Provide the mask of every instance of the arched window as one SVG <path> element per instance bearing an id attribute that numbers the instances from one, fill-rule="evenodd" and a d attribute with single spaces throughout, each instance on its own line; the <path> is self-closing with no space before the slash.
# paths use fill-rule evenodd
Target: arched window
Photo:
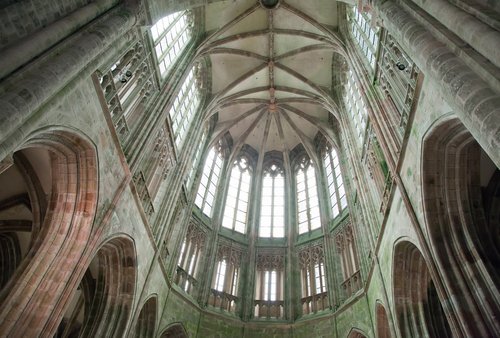
<path id="1" fill-rule="evenodd" d="M 332 213 L 333 218 L 337 217 L 341 212 L 341 211 L 347 207 L 347 201 L 340 166 L 339 158 L 335 149 L 331 148 L 331 149 L 326 151 L 323 158 L 326 174 L 328 185 L 328 189 L 331 203 Z"/>
<path id="2" fill-rule="evenodd" d="M 188 227 L 187 233 L 179 252 L 177 273 L 175 282 L 185 291 L 189 293 L 193 292 L 195 287 L 197 286 L 196 277 L 200 263 L 204 256 L 202 251 L 205 246 L 206 235 L 195 223 L 190 223 Z"/>
<path id="3" fill-rule="evenodd" d="M 316 175 L 314 167 L 308 158 L 304 158 L 301 162 L 297 170 L 296 175 L 297 208 L 297 214 L 299 233 L 300 234 L 320 228 L 321 224 L 317 188 Z"/>
<path id="4" fill-rule="evenodd" d="M 212 279 L 212 284 L 208 304 L 216 308 L 232 312 L 236 312 L 239 304 L 238 291 L 238 285 L 240 273 L 241 260 L 243 254 L 241 250 L 231 246 L 220 245 L 217 251 L 217 257 L 215 269 Z"/>
<path id="5" fill-rule="evenodd" d="M 303 314 L 313 313 L 327 308 L 328 306 L 327 288 L 326 281 L 324 258 L 324 250 L 322 245 L 316 245 L 307 247 L 298 252 L 298 259 L 301 276 L 302 295 L 301 300 Z"/>
<path id="6" fill-rule="evenodd" d="M 171 120 L 175 143 L 178 149 L 179 149 L 183 142 L 196 111 L 197 111 L 200 103 L 200 94 L 196 83 L 196 79 L 194 75 L 194 66 L 189 72 L 183 84 L 170 109 L 169 113 Z"/>
<path id="7" fill-rule="evenodd" d="M 284 294 L 285 256 L 283 252 L 266 252 L 265 251 L 257 254 L 256 268 L 255 277 L 256 275 L 255 288 L 254 311 L 254 316 L 260 318 L 284 318 Z"/>
<path id="8" fill-rule="evenodd" d="M 351 69 L 350 69 L 347 75 L 347 80 L 344 101 L 347 111 L 352 118 L 358 137 L 359 145 L 363 143 L 365 135 L 366 130 L 367 118 L 367 111 L 366 106 L 362 98 L 361 93 L 362 93 L 358 85 L 353 73 Z"/>
<path id="9" fill-rule="evenodd" d="M 195 203 L 205 215 L 212 217 L 212 210 L 215 200 L 216 192 L 220 174 L 223 163 L 223 158 L 221 153 L 214 146 L 210 151 L 206 159 L 205 164 L 195 200 Z"/>
<path id="10" fill-rule="evenodd" d="M 270 167 L 264 170 L 264 175 L 262 185 L 261 212 L 259 231 L 259 237 L 268 237 L 279 238 L 285 236 L 285 220 L 284 216 L 285 210 L 285 191 L 283 170 L 274 163 Z"/>
<path id="11" fill-rule="evenodd" d="M 151 27 L 151 34 L 153 41 L 159 69 L 161 77 L 164 78 L 167 74 L 172 65 L 191 39 L 192 35 L 192 31 L 187 12 L 178 12 L 169 15 L 161 19 Z"/>
<path id="12" fill-rule="evenodd" d="M 242 157 L 236 161 L 231 171 L 228 193 L 227 195 L 222 224 L 223 227 L 234 230 L 241 233 L 245 233 L 247 217 L 249 194 L 250 190 L 251 174 L 249 165 L 247 159 Z"/>
<path id="13" fill-rule="evenodd" d="M 191 191 L 191 189 L 195 176 L 196 171 L 199 166 L 199 163 L 201 159 L 201 155 L 203 151 L 207 135 L 205 131 L 202 135 L 192 162 L 191 163 L 191 167 L 188 175 L 186 179 L 186 186 L 188 191 Z"/>
<path id="14" fill-rule="evenodd" d="M 375 68 L 377 47 L 379 41 L 378 32 L 378 28 L 371 26 L 371 14 L 367 12 L 361 13 L 358 11 L 357 6 L 353 6 L 351 10 L 347 10 L 348 19 L 351 26 L 351 34 L 352 36 L 372 70 Z"/>

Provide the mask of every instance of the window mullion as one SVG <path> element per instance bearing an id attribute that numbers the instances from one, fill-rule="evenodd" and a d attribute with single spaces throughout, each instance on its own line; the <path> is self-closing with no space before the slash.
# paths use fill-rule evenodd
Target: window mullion
<path id="1" fill-rule="evenodd" d="M 274 204 L 275 193 L 274 188 L 275 190 L 275 177 L 271 177 L 271 218 L 270 217 L 271 225 L 270 223 L 271 229 L 271 237 L 274 238 L 274 216 L 274 212 L 275 202 Z"/>
<path id="2" fill-rule="evenodd" d="M 237 219 L 239 207 L 242 179 L 242 171 L 238 169 L 240 168 L 238 167 L 234 167 L 237 168 L 239 172 L 238 183 L 238 188 L 236 194 L 235 208 L 234 211 L 232 229 L 235 230 L 235 227 Z"/>

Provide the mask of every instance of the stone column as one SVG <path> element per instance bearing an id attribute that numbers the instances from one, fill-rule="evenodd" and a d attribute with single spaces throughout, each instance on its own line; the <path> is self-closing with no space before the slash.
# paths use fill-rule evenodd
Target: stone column
<path id="1" fill-rule="evenodd" d="M 114 6 L 119 1 L 113 0 L 100 0 L 90 3 L 55 22 L 20 40 L 2 51 L 0 55 L 0 63 L 2 66 L 0 69 L 0 79 L 5 77 L 23 65 L 77 30 L 101 15 Z"/>
<path id="2" fill-rule="evenodd" d="M 6 79 L 0 86 L 0 158 L 4 157 L 8 152 L 7 148 L 20 143 L 26 136 L 28 128 L 19 128 L 38 113 L 41 113 L 42 108 L 78 75 L 87 71 L 89 77 L 94 70 L 87 67 L 98 55 L 105 51 L 114 42 L 129 30 L 137 22 L 136 9 L 123 5 L 114 9 L 97 20 L 87 28 L 70 37 L 68 41 L 56 47 L 53 53 L 44 58 L 38 59 L 27 65 L 26 69 Z"/>
<path id="3" fill-rule="evenodd" d="M 442 0 L 434 0 L 430 1 L 420 0 L 412 0 L 420 7 L 435 18 L 447 28 L 461 38 L 477 51 L 493 63 L 496 67 L 500 67 L 500 32 L 487 25 L 472 15 L 463 11 L 449 2 Z"/>
<path id="4" fill-rule="evenodd" d="M 410 14 L 394 1 L 377 1 L 376 6 L 384 26 L 390 32 L 411 56 L 422 72 L 434 82 L 446 101 L 450 104 L 456 114 L 496 165 L 500 168 L 500 116 L 500 93 L 496 92 L 479 76 L 474 72 L 442 42 L 436 38 Z"/>

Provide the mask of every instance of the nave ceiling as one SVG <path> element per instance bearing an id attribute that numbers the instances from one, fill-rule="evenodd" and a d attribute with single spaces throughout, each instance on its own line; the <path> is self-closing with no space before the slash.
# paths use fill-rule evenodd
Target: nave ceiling
<path id="1" fill-rule="evenodd" d="M 212 141 L 216 141 L 228 132 L 232 137 L 234 154 L 247 144 L 260 153 L 271 151 L 290 151 L 300 144 L 311 154 L 314 140 L 318 132 L 331 141 L 336 137 L 328 123 L 329 111 L 336 115 L 338 110 L 332 96 L 333 63 L 335 54 L 344 54 L 343 45 L 337 33 L 338 2 L 327 0 L 305 1 L 295 0 L 281 1 L 272 9 L 266 9 L 260 2 L 253 0 L 238 1 L 220 1 L 205 6 L 205 25 L 207 37 L 197 50 L 198 56 L 208 58 L 211 68 L 211 97 L 205 111 L 205 119 L 217 113 L 217 123 Z"/>

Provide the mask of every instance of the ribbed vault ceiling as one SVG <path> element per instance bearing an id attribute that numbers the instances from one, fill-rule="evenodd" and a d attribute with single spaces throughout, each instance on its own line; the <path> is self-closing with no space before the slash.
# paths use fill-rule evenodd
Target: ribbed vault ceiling
<path id="1" fill-rule="evenodd" d="M 341 43 L 335 31 L 337 27 L 337 2 L 330 0 L 317 0 L 311 1 L 295 0 L 281 1 L 275 9 L 267 10 L 256 0 L 230 1 L 213 2 L 205 8 L 205 23 L 208 36 L 198 50 L 198 55 L 210 58 L 212 77 L 212 95 L 205 118 L 218 114 L 218 120 L 213 140 L 218 139 L 229 132 L 233 140 L 233 153 L 237 153 L 245 143 L 261 153 L 273 150 L 283 151 L 292 149 L 300 143 L 310 153 L 313 140 L 319 131 L 329 139 L 333 136 L 327 123 L 329 111 L 335 114 L 337 110 L 331 97 L 332 75 L 332 61 L 334 53 L 344 54 Z"/>

